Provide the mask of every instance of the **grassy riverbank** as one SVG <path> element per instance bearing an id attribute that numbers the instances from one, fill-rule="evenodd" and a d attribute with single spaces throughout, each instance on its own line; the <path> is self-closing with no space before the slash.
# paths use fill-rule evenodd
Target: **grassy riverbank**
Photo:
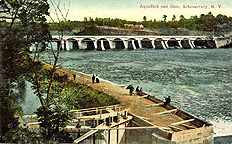
<path id="1" fill-rule="evenodd" d="M 94 89 L 84 84 L 77 83 L 73 81 L 72 77 L 67 77 L 68 73 L 70 74 L 68 75 L 72 75 L 75 73 L 71 73 L 65 70 L 57 68 L 57 69 L 54 75 L 54 80 L 52 84 L 51 93 L 51 98 L 52 102 L 61 105 L 66 109 L 68 110 L 75 109 L 87 108 L 91 107 L 104 106 L 113 105 L 118 103 L 119 102 L 112 97 L 100 91 Z M 37 61 L 35 61 L 30 57 L 26 55 L 22 55 L 22 58 L 25 66 L 30 68 L 27 74 L 24 75 L 24 79 L 31 82 L 33 84 L 33 88 L 36 89 L 36 86 L 35 71 L 39 77 L 41 89 L 41 93 L 45 94 L 47 90 L 47 86 L 49 82 L 50 74 L 52 67 L 52 66 L 46 63 L 35 60 Z"/>

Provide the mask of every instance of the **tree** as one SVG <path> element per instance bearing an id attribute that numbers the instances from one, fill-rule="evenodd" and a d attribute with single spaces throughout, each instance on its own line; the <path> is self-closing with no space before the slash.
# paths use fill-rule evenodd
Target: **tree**
<path id="1" fill-rule="evenodd" d="M 5 20 L 10 22 L 8 26 L 8 24 L 4 27 L 8 30 L 7 34 L 3 34 L 3 38 L 5 35 L 4 45 L 8 47 L 9 48 L 19 49 L 23 48 L 24 49 L 28 49 L 28 46 L 34 43 L 39 42 L 44 42 L 48 40 L 51 36 L 48 30 L 48 26 L 45 22 L 46 20 L 45 16 L 49 14 L 48 12 L 49 6 L 47 2 L 47 0 L 37 0 L 33 1 L 29 0 L 15 0 L 11 1 L 7 0 L 5 1 L 1 1 L 0 6 L 4 9 L 1 12 L 3 16 L 1 18 Z M 12 43 L 13 40 L 16 43 Z"/>
<path id="2" fill-rule="evenodd" d="M 213 31 L 218 23 L 217 22 L 217 21 L 213 15 L 212 12 L 209 12 L 205 17 L 205 30 L 212 31 Z"/>
<path id="3" fill-rule="evenodd" d="M 228 22 L 229 20 L 227 16 L 226 15 L 218 14 L 216 17 L 217 21 L 218 19 L 219 24 L 223 24 Z"/>
<path id="4" fill-rule="evenodd" d="M 182 15 L 180 15 L 180 20 L 184 19 L 186 18 Z"/>
<path id="5" fill-rule="evenodd" d="M 39 43 L 42 43 L 46 45 L 50 42 L 51 38 L 48 25 L 46 23 L 46 16 L 49 16 L 48 10 L 49 6 L 46 0 L 7 0 L 5 1 L 1 1 L 0 4 L 3 10 L 0 11 L 1 17 L 4 21 L 4 26 L 1 32 L 1 43 L 0 55 L 5 56 L 0 58 L 1 61 L 0 66 L 5 70 L 0 72 L 0 78 L 3 78 L 4 85 L 0 85 L 2 90 L 3 88 L 5 93 L 1 93 L 1 118 L 4 117 L 1 121 L 0 128 L 1 126 L 1 133 L 0 142 L 11 142 L 16 143 L 18 139 L 10 136 L 9 134 L 14 135 L 18 135 L 23 138 L 21 143 L 28 143 L 28 142 L 21 134 L 15 134 L 15 131 L 18 132 L 22 131 L 19 125 L 18 116 L 15 112 L 14 107 L 15 105 L 9 99 L 10 89 L 10 85 L 23 75 L 26 74 L 28 69 L 34 69 L 33 74 L 34 88 L 36 89 L 36 93 L 40 101 L 41 105 L 37 112 L 40 123 L 41 133 L 44 139 L 44 143 L 54 142 L 52 139 L 58 140 L 60 142 L 68 142 L 63 138 L 69 138 L 67 133 L 59 128 L 64 126 L 68 118 L 64 111 L 51 101 L 51 89 L 59 55 L 60 47 L 55 53 L 53 49 L 54 62 L 52 68 L 47 75 L 49 76 L 46 87 L 46 91 L 41 90 L 42 77 L 37 70 L 40 70 L 41 65 L 34 60 L 39 58 L 38 54 L 41 48 L 38 47 Z M 63 40 L 64 31 L 69 27 L 70 22 L 66 20 L 67 13 L 63 14 L 58 4 L 51 0 L 52 6 L 56 9 L 55 11 L 59 22 L 58 27 L 61 40 Z M 23 67 L 19 65 L 25 63 L 21 62 L 23 59 L 24 55 L 20 55 L 26 52 L 32 44 L 36 44 L 36 50 L 33 61 L 29 63 L 31 65 Z M 58 11 L 60 12 L 62 18 L 59 18 Z M 44 97 L 44 93 L 46 93 L 46 97 Z M 51 118 L 49 114 L 53 114 Z M 19 67 L 15 65 L 17 63 Z M 35 142 L 29 142 L 30 144 Z"/>
<path id="6" fill-rule="evenodd" d="M 20 137 L 15 137 L 15 131 L 21 131 L 22 133 L 23 128 L 19 126 L 19 122 L 18 117 L 20 115 L 14 108 L 17 104 L 15 101 L 15 96 L 12 96 L 11 90 L 11 86 L 13 83 L 17 83 L 23 73 L 26 73 L 28 68 L 19 68 L 15 65 L 17 60 L 17 65 L 21 65 L 20 64 L 19 52 L 24 52 L 28 50 L 30 45 L 42 42 L 45 42 L 51 38 L 48 28 L 47 24 L 45 23 L 46 19 L 45 17 L 49 14 L 48 12 L 49 6 L 46 0 L 6 0 L 0 2 L 1 11 L 0 12 L 2 21 L 0 22 L 4 24 L 2 24 L 0 36 L 1 40 L 0 45 L 0 61 L 1 73 L 0 71 L 1 84 L 0 86 L 1 92 L 0 96 L 1 100 L 1 109 L 0 113 L 1 117 L 0 122 L 0 127 L 1 133 L 0 142 L 18 142 Z M 22 141 L 25 138 L 21 137 Z"/>
<path id="7" fill-rule="evenodd" d="M 168 15 L 163 15 L 163 21 L 166 22 L 167 16 Z"/>
<path id="8" fill-rule="evenodd" d="M 172 21 L 175 21 L 176 20 L 176 16 L 174 14 L 172 17 Z"/>
<path id="9" fill-rule="evenodd" d="M 35 75 L 34 80 L 36 93 L 39 98 L 41 102 L 41 107 L 37 109 L 38 120 L 40 123 L 41 135 L 42 135 L 44 139 L 44 143 L 63 142 L 61 143 L 68 142 L 72 142 L 69 133 L 68 133 L 63 129 L 67 123 L 69 118 L 67 110 L 62 108 L 59 104 L 54 102 L 53 97 L 56 92 L 52 92 L 52 87 L 54 80 L 54 76 L 57 69 L 57 64 L 59 57 L 60 51 L 62 47 L 62 45 L 59 46 L 55 52 L 54 49 L 51 44 L 51 46 L 52 54 L 54 58 L 53 62 L 52 67 L 48 72 L 48 73 L 44 75 L 48 75 L 46 79 L 40 81 L 41 77 L 39 71 L 35 71 Z M 58 20 L 59 25 L 58 26 L 58 32 L 59 38 L 62 42 L 64 39 L 65 31 L 70 30 L 69 27 L 70 28 L 67 24 L 68 22 L 67 17 L 69 9 L 67 10 L 61 10 L 59 1 L 57 4 L 55 1 L 51 0 L 51 4 L 54 10 Z M 41 88 L 41 83 L 45 83 L 44 82 L 46 83 L 45 86 L 46 91 Z M 50 17 L 53 22 L 55 22 L 53 18 Z M 47 95 L 44 99 L 43 94 Z"/>
<path id="10" fill-rule="evenodd" d="M 145 15 L 143 18 L 143 21 L 146 21 L 147 19 L 147 17 Z"/>
<path id="11" fill-rule="evenodd" d="M 182 15 L 180 15 L 180 20 L 178 22 L 180 27 L 186 28 L 185 27 L 186 18 Z"/>

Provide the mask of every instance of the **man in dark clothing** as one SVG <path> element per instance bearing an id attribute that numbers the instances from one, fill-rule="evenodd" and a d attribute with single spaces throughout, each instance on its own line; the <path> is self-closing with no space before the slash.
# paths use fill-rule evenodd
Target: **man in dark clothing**
<path id="1" fill-rule="evenodd" d="M 93 73 L 92 80 L 93 85 L 95 81 L 95 77 Z"/>
<path id="2" fill-rule="evenodd" d="M 129 89 L 129 92 L 131 96 L 134 90 L 134 88 L 132 84 L 129 85 L 129 87 L 128 85 L 126 89 Z"/>
<path id="3" fill-rule="evenodd" d="M 76 76 L 76 74 L 73 74 L 73 78 L 75 82 Z"/>
<path id="4" fill-rule="evenodd" d="M 169 98 L 165 98 L 165 101 L 163 105 L 165 106 L 171 102 L 170 96 L 167 97 Z"/>
<path id="5" fill-rule="evenodd" d="M 136 91 L 138 94 L 139 90 L 139 86 L 136 87 Z"/>
<path id="6" fill-rule="evenodd" d="M 134 88 L 133 85 L 130 89 L 130 94 L 131 96 L 134 90 Z"/>

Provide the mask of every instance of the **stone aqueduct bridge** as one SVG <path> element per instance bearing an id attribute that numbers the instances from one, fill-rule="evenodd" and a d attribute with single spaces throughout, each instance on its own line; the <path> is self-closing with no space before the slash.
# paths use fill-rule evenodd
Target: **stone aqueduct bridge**
<path id="1" fill-rule="evenodd" d="M 57 42 L 57 48 L 60 48 L 64 50 L 77 49 L 90 49 L 88 50 L 95 49 L 99 50 L 114 49 L 112 48 L 119 49 L 137 49 L 141 48 L 162 49 L 177 48 L 184 49 L 205 48 L 217 48 L 219 47 L 214 37 L 200 36 L 63 36 L 65 37 L 61 38 L 58 36 L 53 36 L 53 42 Z"/>

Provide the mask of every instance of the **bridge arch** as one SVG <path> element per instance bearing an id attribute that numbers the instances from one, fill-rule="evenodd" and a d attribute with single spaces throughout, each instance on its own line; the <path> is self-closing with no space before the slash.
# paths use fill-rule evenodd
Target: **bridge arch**
<path id="1" fill-rule="evenodd" d="M 185 49 L 191 49 L 192 47 L 191 46 L 190 39 L 188 38 L 183 38 L 181 41 L 182 48 Z"/>
<path id="2" fill-rule="evenodd" d="M 142 48 L 153 48 L 152 42 L 153 41 L 148 38 L 145 38 L 141 40 L 141 44 Z"/>
<path id="3" fill-rule="evenodd" d="M 129 38 L 128 41 L 128 49 L 135 49 L 139 48 L 138 40 L 137 40 L 134 38 Z"/>
<path id="4" fill-rule="evenodd" d="M 177 38 L 170 38 L 167 42 L 167 43 L 170 49 L 171 48 L 180 48 L 180 46 L 178 42 L 179 41 L 175 39 Z"/>
<path id="5" fill-rule="evenodd" d="M 74 50 L 77 49 L 79 49 L 78 41 L 74 38 L 68 38 L 67 41 L 69 43 L 69 47 Z M 71 45 L 72 45 L 72 46 L 71 47 Z"/>
<path id="6" fill-rule="evenodd" d="M 80 45 L 81 49 L 83 49 L 91 50 L 95 49 L 94 45 L 94 41 L 92 39 L 88 38 L 83 38 L 85 39 L 81 40 L 81 47 Z"/>
<path id="7" fill-rule="evenodd" d="M 206 41 L 199 37 L 195 39 L 193 43 L 194 43 L 195 47 L 196 48 L 198 49 L 202 48 L 206 48 Z"/>
<path id="8" fill-rule="evenodd" d="M 97 40 L 97 48 L 95 49 L 99 50 L 103 50 L 110 49 L 110 45 L 108 40 L 104 38 L 101 38 Z"/>
<path id="9" fill-rule="evenodd" d="M 53 49 L 54 49 L 56 48 L 58 51 L 59 47 L 61 51 L 62 49 L 61 44 L 61 40 L 57 38 L 52 38 L 52 40 L 51 44 Z"/>
<path id="10" fill-rule="evenodd" d="M 125 46 L 123 40 L 119 38 L 115 38 L 112 42 L 112 46 L 113 45 L 115 49 L 125 49 Z"/>
<path id="11" fill-rule="evenodd" d="M 164 49 L 164 47 L 162 43 L 163 43 L 163 39 L 161 38 L 157 38 L 157 40 L 156 38 L 154 42 L 156 49 Z"/>

